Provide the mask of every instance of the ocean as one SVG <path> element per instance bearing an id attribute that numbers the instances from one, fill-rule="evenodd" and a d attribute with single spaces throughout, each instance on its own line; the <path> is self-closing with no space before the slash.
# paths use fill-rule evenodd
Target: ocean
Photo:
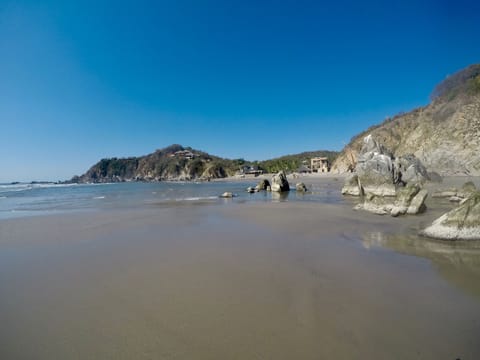
<path id="1" fill-rule="evenodd" d="M 232 204 L 240 202 L 257 201 L 269 202 L 284 201 L 314 201 L 324 203 L 336 203 L 344 201 L 338 191 L 337 180 L 333 179 L 329 182 L 321 183 L 306 184 L 309 189 L 308 193 L 297 193 L 292 185 L 292 191 L 280 194 L 267 192 L 262 192 L 250 194 L 245 191 L 248 186 L 255 186 L 258 180 L 201 182 L 160 182 L 150 183 L 136 182 L 97 184 L 62 184 L 26 183 L 0 184 L 0 219 L 77 211 L 129 208 L 149 206 L 175 206 L 181 204 Z M 218 196 L 227 191 L 235 195 L 234 199 L 223 199 Z"/>

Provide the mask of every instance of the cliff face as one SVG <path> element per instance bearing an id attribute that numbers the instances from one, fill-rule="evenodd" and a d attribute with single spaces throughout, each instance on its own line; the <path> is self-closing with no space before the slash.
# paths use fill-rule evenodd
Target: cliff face
<path id="1" fill-rule="evenodd" d="M 395 157 L 413 153 L 426 167 L 430 171 L 435 171 L 442 175 L 465 175 L 480 176 L 480 65 L 473 65 L 449 77 L 435 88 L 432 97 L 432 101 L 429 105 L 395 117 L 369 129 L 353 138 L 349 144 L 343 149 L 332 166 L 333 171 L 345 172 L 356 164 L 356 158 L 361 148 L 363 139 L 367 134 L 371 134 L 380 143 L 393 152 Z"/>
<path id="2" fill-rule="evenodd" d="M 89 182 L 98 183 L 132 181 L 151 181 L 174 180 L 188 180 L 218 178 L 225 177 L 234 173 L 238 168 L 235 161 L 222 159 L 218 157 L 212 156 L 206 153 L 177 145 L 172 145 L 145 156 L 119 159 L 117 158 L 103 159 L 93 166 L 83 175 L 72 178 L 72 182 L 84 183 Z"/>

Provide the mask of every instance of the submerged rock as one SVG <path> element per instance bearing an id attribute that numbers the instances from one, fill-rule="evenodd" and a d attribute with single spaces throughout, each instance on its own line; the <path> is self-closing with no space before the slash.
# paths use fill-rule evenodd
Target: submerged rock
<path id="1" fill-rule="evenodd" d="M 306 185 L 302 182 L 296 184 L 296 191 L 299 192 L 306 192 L 308 191 Z"/>
<path id="2" fill-rule="evenodd" d="M 465 201 L 458 207 L 443 215 L 434 221 L 432 225 L 423 230 L 420 234 L 430 237 L 448 240 L 480 240 L 480 192 L 475 192 Z"/>
<path id="3" fill-rule="evenodd" d="M 288 182 L 284 171 L 280 171 L 272 177 L 271 190 L 271 191 L 276 192 L 280 192 L 289 191 L 290 189 L 289 184 Z"/>

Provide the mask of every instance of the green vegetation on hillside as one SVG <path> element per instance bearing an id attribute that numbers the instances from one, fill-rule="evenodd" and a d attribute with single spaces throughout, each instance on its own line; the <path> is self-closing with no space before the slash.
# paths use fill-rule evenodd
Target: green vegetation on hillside
<path id="1" fill-rule="evenodd" d="M 309 165 L 311 157 L 327 157 L 330 163 L 332 163 L 336 157 L 338 153 L 333 151 L 319 151 L 305 152 L 298 154 L 288 155 L 273 159 L 269 160 L 261 161 L 257 163 L 260 169 L 261 169 L 268 173 L 275 173 L 279 171 L 284 170 L 288 172 L 294 172 L 298 170 L 302 165 L 303 161 L 307 161 Z"/>
<path id="2" fill-rule="evenodd" d="M 270 173 L 282 170 L 289 172 L 297 171 L 304 160 L 309 161 L 311 157 L 323 156 L 328 157 L 332 163 L 337 153 L 330 151 L 305 152 L 301 154 L 284 156 L 276 159 L 258 162 L 253 162 L 242 159 L 231 160 L 213 156 L 201 151 L 175 144 L 145 156 L 119 159 L 117 158 L 103 159 L 89 169 L 84 175 L 72 177 L 71 182 L 95 182 L 144 181 L 152 181 L 182 179 L 186 180 L 220 178 L 234 175 L 245 166 L 253 166 Z"/>

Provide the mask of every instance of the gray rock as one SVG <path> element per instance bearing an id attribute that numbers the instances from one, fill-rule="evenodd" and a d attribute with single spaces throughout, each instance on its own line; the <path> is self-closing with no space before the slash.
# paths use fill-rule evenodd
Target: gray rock
<path id="1" fill-rule="evenodd" d="M 245 190 L 249 193 L 254 193 L 259 191 L 255 188 L 253 187 L 249 187 Z"/>
<path id="2" fill-rule="evenodd" d="M 428 195 L 428 191 L 426 189 L 422 189 L 417 193 L 411 201 L 409 207 L 408 205 L 407 214 L 412 215 L 414 215 L 425 211 L 426 207 L 425 205 L 425 201 Z"/>
<path id="3" fill-rule="evenodd" d="M 480 192 L 475 192 L 462 204 L 456 208 L 438 218 L 428 227 L 421 232 L 421 234 L 430 237 L 449 240 L 480 240 Z"/>
<path id="4" fill-rule="evenodd" d="M 390 153 L 374 140 L 371 135 L 364 138 L 363 145 L 357 160 L 356 173 L 358 176 L 360 187 L 366 192 L 381 196 L 395 196 L 395 188 L 393 180 L 393 165 Z"/>
<path id="5" fill-rule="evenodd" d="M 290 189 L 289 184 L 288 182 L 284 171 L 280 171 L 272 177 L 271 187 L 271 191 L 276 192 L 280 192 L 289 191 Z"/>
<path id="6" fill-rule="evenodd" d="M 364 210 L 376 214 L 381 215 L 385 215 L 390 213 L 392 209 L 393 204 L 387 202 L 383 196 L 378 196 L 372 193 L 366 193 L 364 198 L 364 202 L 355 206 L 354 210 Z"/>
<path id="7" fill-rule="evenodd" d="M 426 169 L 420 161 L 413 154 L 410 154 L 399 157 L 395 162 L 395 165 L 397 174 L 401 175 L 401 181 L 405 183 L 418 183 L 422 184 L 431 179 L 430 178 Z"/>
<path id="8" fill-rule="evenodd" d="M 266 191 L 269 192 L 273 191 L 272 190 L 270 185 L 266 187 Z"/>
<path id="9" fill-rule="evenodd" d="M 302 182 L 296 184 L 296 191 L 299 192 L 306 192 L 308 191 L 306 185 Z"/>
<path id="10" fill-rule="evenodd" d="M 268 187 L 270 186 L 270 182 L 266 179 L 262 179 L 256 186 L 255 188 L 258 190 L 267 190 L 267 186 Z"/>
<path id="11" fill-rule="evenodd" d="M 396 187 L 403 186 L 410 183 L 416 183 L 421 184 L 428 180 L 429 176 L 426 169 L 420 161 L 413 155 L 404 155 L 394 160 L 391 152 L 375 141 L 371 135 L 367 135 L 363 140 L 362 148 L 357 158 L 356 173 L 346 179 L 345 185 L 342 189 L 342 194 L 357 195 L 362 195 L 362 191 L 366 193 L 371 193 L 380 196 L 396 196 Z"/>
<path id="12" fill-rule="evenodd" d="M 358 175 L 356 174 L 351 174 L 346 178 L 345 183 L 341 191 L 343 195 L 349 195 L 358 196 L 362 195 L 362 191 L 361 186 L 359 182 Z"/>
<path id="13" fill-rule="evenodd" d="M 396 199 L 391 210 L 390 214 L 395 217 L 407 213 L 412 200 L 417 195 L 420 190 L 420 186 L 416 184 L 410 184 L 405 187 L 397 189 Z"/>
<path id="14" fill-rule="evenodd" d="M 231 192 L 224 192 L 221 196 L 220 194 L 220 198 L 233 198 L 234 196 L 235 195 Z"/>

